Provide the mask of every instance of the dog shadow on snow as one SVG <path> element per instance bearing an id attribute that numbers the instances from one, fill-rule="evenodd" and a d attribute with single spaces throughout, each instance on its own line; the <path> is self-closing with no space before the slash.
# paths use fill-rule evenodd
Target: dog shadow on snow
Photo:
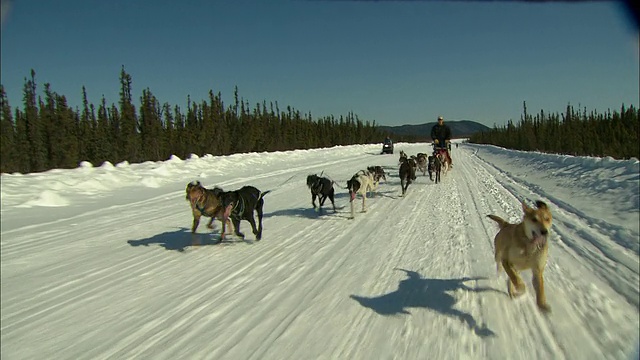
<path id="1" fill-rule="evenodd" d="M 181 228 L 178 230 L 165 232 L 148 238 L 135 240 L 128 240 L 127 243 L 134 247 L 155 245 L 163 247 L 167 250 L 171 250 L 180 252 L 184 252 L 186 248 L 195 246 L 224 245 L 233 244 L 238 242 L 247 243 L 254 242 L 250 240 L 236 240 L 235 236 L 227 234 L 225 241 L 220 241 L 219 229 L 216 229 L 209 233 L 200 233 L 192 234 L 189 228 Z M 227 237 L 233 239 L 235 240 L 228 240 Z"/>
<path id="2" fill-rule="evenodd" d="M 343 206 L 336 206 L 336 210 L 335 213 L 331 206 L 332 205 L 326 206 L 326 203 L 321 210 L 317 210 L 310 206 L 297 208 L 283 209 L 270 212 L 264 214 L 264 219 L 268 218 L 282 216 L 302 218 L 317 219 L 333 219 L 343 217 L 348 218 L 343 214 L 345 207 Z"/>
<path id="3" fill-rule="evenodd" d="M 357 301 L 363 306 L 371 309 L 377 313 L 384 316 L 404 314 L 411 314 L 406 308 L 426 308 L 444 315 L 458 319 L 469 327 L 477 335 L 482 337 L 495 336 L 495 333 L 484 325 L 480 326 L 470 314 L 454 308 L 456 301 L 454 297 L 447 293 L 461 289 L 465 291 L 480 292 L 492 291 L 491 292 L 503 293 L 492 288 L 472 288 L 464 284 L 466 281 L 486 279 L 479 277 L 473 278 L 445 279 L 436 279 L 422 278 L 418 272 L 401 269 L 397 269 L 405 272 L 409 278 L 400 281 L 397 291 L 373 297 L 367 297 L 355 295 L 350 295 L 351 298 Z"/>

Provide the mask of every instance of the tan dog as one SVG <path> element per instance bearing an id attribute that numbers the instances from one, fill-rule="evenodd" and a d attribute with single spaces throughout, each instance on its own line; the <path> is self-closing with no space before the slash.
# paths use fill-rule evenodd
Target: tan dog
<path id="1" fill-rule="evenodd" d="M 530 208 L 522 201 L 522 206 L 524 213 L 523 220 L 517 224 L 511 224 L 499 217 L 494 215 L 487 216 L 499 224 L 500 230 L 494 239 L 495 257 L 498 273 L 503 267 L 509 277 L 509 294 L 512 298 L 522 295 L 525 290 L 525 285 L 519 274 L 520 270 L 532 269 L 533 283 L 536 292 L 537 304 L 542 311 L 549 312 L 551 308 L 547 304 L 544 289 L 543 273 L 547 260 L 549 231 L 552 224 L 552 215 L 546 203 L 536 200 L 537 209 Z"/>
<path id="2" fill-rule="evenodd" d="M 198 181 L 187 183 L 186 192 L 186 199 L 190 201 L 193 215 L 193 221 L 191 231 L 194 234 L 198 226 L 201 216 L 205 216 L 211 218 L 207 226 L 209 229 L 213 229 L 213 221 L 217 218 L 222 221 L 224 221 L 224 210 L 220 196 L 222 192 L 221 188 L 207 189 Z M 224 240 L 224 229 L 221 235 L 221 239 Z M 231 229 L 230 221 L 227 219 L 227 223 Z"/>

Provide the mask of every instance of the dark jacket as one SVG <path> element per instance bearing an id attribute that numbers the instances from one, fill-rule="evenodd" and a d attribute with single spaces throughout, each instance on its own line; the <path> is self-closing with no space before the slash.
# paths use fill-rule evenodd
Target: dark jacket
<path id="1" fill-rule="evenodd" d="M 431 136 L 432 140 L 439 140 L 440 143 L 444 143 L 447 140 L 451 140 L 451 131 L 448 125 L 444 124 L 440 125 L 441 124 L 435 124 L 432 128 L 431 132 Z"/>

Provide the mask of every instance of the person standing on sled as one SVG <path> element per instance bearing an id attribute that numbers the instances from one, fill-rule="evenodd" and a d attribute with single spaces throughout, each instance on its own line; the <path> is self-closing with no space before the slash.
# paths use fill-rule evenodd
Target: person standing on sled
<path id="1" fill-rule="evenodd" d="M 450 167 L 452 167 L 452 159 L 450 155 L 449 148 L 451 137 L 451 131 L 448 125 L 444 124 L 444 120 L 442 116 L 439 116 L 438 119 L 437 124 L 432 127 L 431 133 L 431 137 L 433 141 L 434 146 L 436 150 L 440 149 L 444 149 L 447 157 L 449 161 Z"/>

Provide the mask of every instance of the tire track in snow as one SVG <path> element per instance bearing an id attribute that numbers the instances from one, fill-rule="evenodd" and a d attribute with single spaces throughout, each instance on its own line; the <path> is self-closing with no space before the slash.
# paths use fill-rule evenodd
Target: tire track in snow
<path id="1" fill-rule="evenodd" d="M 410 186 L 405 198 L 387 202 L 387 205 L 377 210 L 383 214 L 368 220 L 372 223 L 382 221 L 383 225 L 389 223 L 389 232 L 396 235 L 399 241 L 398 246 L 392 245 L 395 251 L 391 252 L 391 257 L 380 258 L 371 274 L 378 274 L 391 275 L 390 280 L 396 279 L 396 273 L 399 268 L 410 270 L 419 271 L 424 260 L 426 260 L 424 256 L 416 263 L 414 250 L 418 247 L 424 248 L 421 237 L 424 233 L 424 229 L 427 224 L 427 219 L 423 219 L 419 216 L 424 213 L 424 206 L 432 202 L 427 200 L 433 198 L 437 192 L 432 183 L 423 184 L 421 180 Z M 336 347 L 331 357 L 342 358 L 359 358 L 367 355 L 358 352 L 362 349 L 352 347 L 364 338 L 369 336 L 377 322 L 380 315 L 368 308 L 363 308 L 358 313 L 357 317 L 353 319 L 348 334 Z M 397 283 L 388 281 L 375 281 L 367 290 L 368 296 L 377 296 L 388 292 L 388 288 L 397 288 Z M 405 320 L 402 331 L 404 335 L 411 333 L 415 330 L 409 322 Z M 386 216 L 385 214 L 408 214 L 399 218 Z M 413 202 L 411 210 L 407 211 L 407 202 Z M 371 249 L 370 253 L 379 252 L 379 249 Z M 401 280 L 407 276 L 404 274 L 399 276 Z M 418 179 L 426 179 L 424 176 Z M 381 216 L 383 220 L 376 218 Z M 403 343 L 406 349 L 407 343 Z"/>
<path id="2" fill-rule="evenodd" d="M 170 315 L 147 326 L 147 328 L 131 334 L 114 347 L 119 349 L 106 357 L 113 356 L 117 358 L 136 356 L 146 357 L 145 353 L 161 343 L 174 343 L 167 349 L 168 353 L 176 349 L 179 354 L 179 349 L 188 341 L 191 335 L 200 331 L 208 326 L 210 321 L 215 321 L 215 315 L 233 308 L 233 304 L 227 305 L 215 310 L 214 314 L 208 314 L 211 310 L 211 300 L 227 294 L 223 293 L 217 293 L 218 289 L 242 276 L 246 277 L 250 275 L 245 275 L 248 270 L 255 269 L 255 265 L 262 263 L 273 255 L 282 245 L 295 240 L 296 236 L 293 236 L 278 244 L 278 248 L 269 250 L 249 259 L 238 268 L 229 273 L 214 277 L 204 282 L 196 283 L 197 285 L 192 288 L 185 289 L 187 294 L 192 294 L 179 307 L 172 310 Z M 196 320 L 208 320 L 192 329 L 192 325 Z M 141 338 L 145 338 L 146 342 L 140 343 L 136 341 Z M 175 340 L 176 335 L 181 336 L 182 339 Z M 319 223 L 310 227 L 318 227 Z M 306 230 L 301 230 L 300 233 Z"/>
<path id="3" fill-rule="evenodd" d="M 523 337 L 521 328 L 516 329 L 518 321 L 531 313 L 538 314 L 537 308 L 531 305 L 530 299 L 526 298 L 514 300 L 510 299 L 504 290 L 506 282 L 504 271 L 500 273 L 497 280 L 492 280 L 493 276 L 479 282 L 484 286 L 495 289 L 501 293 L 489 293 L 485 296 L 477 298 L 477 304 L 481 313 L 492 319 L 489 323 L 490 328 L 495 329 L 497 337 L 493 339 L 492 346 L 485 346 L 485 355 L 489 358 L 501 357 L 509 350 L 508 345 L 499 339 L 508 334 L 518 336 L 519 341 L 532 344 L 537 344 L 538 357 L 565 358 L 563 350 L 555 340 L 553 336 L 549 336 L 549 330 L 545 323 L 540 321 L 531 321 L 525 329 L 527 335 Z M 463 169 L 467 173 L 464 191 L 468 200 L 469 210 L 469 221 L 473 223 L 472 234 L 484 233 L 488 242 L 480 241 L 482 245 L 482 252 L 476 254 L 483 259 L 477 263 L 484 265 L 482 269 L 476 269 L 476 272 L 485 273 L 495 269 L 495 264 L 493 252 L 493 240 L 499 229 L 485 216 L 489 214 L 486 209 L 492 209 L 492 202 L 508 212 L 514 211 L 504 195 L 511 195 L 505 190 L 498 189 L 496 179 L 481 168 L 481 164 L 473 163 Z M 517 309 L 517 303 L 526 299 L 525 309 Z M 484 191 L 477 191 L 484 188 L 489 197 L 483 197 Z M 499 318 L 494 314 L 502 314 Z M 527 358 L 525 354 L 518 355 Z M 518 354 L 510 354 L 514 357 Z M 529 272 L 525 271 L 523 275 Z"/>
<path id="4" fill-rule="evenodd" d="M 195 331 L 188 332 L 187 329 L 189 328 L 190 320 L 198 319 L 200 315 L 204 315 L 207 306 L 202 306 L 191 313 L 185 321 L 180 321 L 179 326 L 172 327 L 171 331 L 165 332 L 164 336 L 156 336 L 145 342 L 144 346 L 136 348 L 126 349 L 121 351 L 122 354 L 142 354 L 149 349 L 153 348 L 154 345 L 162 342 L 163 338 L 173 336 L 177 333 L 183 335 L 183 340 L 188 338 L 188 334 L 199 331 L 207 326 L 205 325 L 197 326 Z M 278 247 L 271 251 L 264 254 L 253 262 L 260 262 L 257 260 L 262 260 L 269 257 L 271 253 L 275 254 L 292 241 L 285 241 L 277 245 Z M 215 279 L 210 282 L 212 283 L 220 283 L 224 284 L 232 281 L 233 276 L 222 279 Z M 310 227 L 306 227 L 299 233 L 307 232 L 317 227 L 321 226 L 321 223 L 315 223 L 317 224 Z M 318 165 L 314 165 L 313 167 L 304 167 L 305 170 L 318 167 Z M 293 235 L 289 239 L 293 240 L 297 238 L 298 234 Z M 132 338 L 137 338 L 144 335 L 137 334 Z M 340 164 L 345 161 L 331 162 L 333 163 Z M 251 268 L 251 265 L 247 265 L 243 269 Z M 184 341 L 178 341 L 178 344 L 184 344 Z M 244 272 L 242 270 L 236 272 L 236 274 Z M 245 334 L 241 334 L 241 338 L 244 339 Z M 203 296 L 203 298 L 207 298 L 207 296 Z M 326 164 L 321 166 L 326 167 Z M 185 329 L 180 330 L 181 327 Z"/>
<path id="5" fill-rule="evenodd" d="M 539 187 L 517 181 L 496 167 L 479 159 L 487 168 L 500 173 L 500 179 L 496 178 L 508 191 L 517 194 L 524 194 L 524 197 L 532 197 L 546 201 L 551 206 L 554 217 L 554 224 L 553 228 L 557 234 L 563 250 L 569 253 L 580 262 L 586 262 L 590 264 L 589 268 L 598 273 L 599 277 L 629 302 L 637 307 L 640 303 L 637 284 L 640 279 L 640 263 L 637 257 L 616 239 L 616 230 L 606 226 L 592 226 L 593 221 L 580 213 L 576 213 L 574 209 L 553 197 L 551 197 Z M 620 269 L 619 264 L 623 265 L 627 269 Z"/>
<path id="6" fill-rule="evenodd" d="M 522 320 L 527 324 L 526 329 L 530 329 L 529 336 L 522 340 L 527 342 L 532 338 L 541 335 L 545 336 L 548 351 L 555 352 L 558 357 L 569 358 L 569 354 L 586 353 L 606 355 L 602 353 L 602 349 L 619 347 L 632 339 L 621 340 L 612 347 L 612 341 L 602 341 L 602 331 L 593 331 L 594 320 L 588 311 L 581 311 L 575 308 L 576 297 L 566 293 L 563 289 L 581 289 L 577 293 L 589 294 L 588 286 L 586 282 L 578 277 L 568 275 L 574 272 L 575 266 L 581 267 L 582 260 L 578 259 L 578 263 L 570 264 L 566 263 L 566 255 L 577 260 L 577 256 L 562 246 L 563 233 L 559 224 L 562 215 L 555 211 L 554 216 L 554 232 L 550 241 L 550 254 L 545 273 L 547 296 L 554 310 L 552 314 L 547 317 L 540 315 L 535 304 L 533 290 L 528 278 L 530 271 L 523 272 L 523 277 L 528 284 L 528 292 L 522 298 L 511 301 L 518 311 L 514 311 L 513 306 L 506 304 L 509 317 Z M 508 178 L 507 174 L 501 174 L 506 180 L 497 180 L 497 184 L 488 186 L 502 187 L 507 182 L 507 187 L 500 190 L 490 192 L 496 195 L 503 193 L 512 193 L 518 198 L 525 198 L 531 196 L 541 199 L 553 207 L 553 202 L 540 194 L 536 194 L 534 190 L 518 185 L 516 181 Z M 564 324 L 555 324 L 553 320 L 556 313 L 569 314 L 580 326 Z M 519 221 L 521 217 L 519 206 L 509 209 L 507 205 L 503 210 L 508 213 L 513 213 L 519 210 L 517 220 L 512 215 L 511 222 Z M 602 303 L 602 299 L 593 299 L 589 304 Z M 539 356 L 550 356 L 549 353 L 540 353 Z M 573 303 L 564 301 L 564 299 L 574 299 Z M 490 166 L 479 160 L 479 165 Z M 533 341 L 530 346 L 541 342 Z M 610 316 L 615 316 L 616 312 L 612 311 Z M 537 327 L 540 331 L 532 331 Z M 504 204 L 504 199 L 498 202 Z M 576 338 L 576 332 L 581 334 Z"/>
<path id="7" fill-rule="evenodd" d="M 304 288 L 305 290 L 301 297 L 290 298 L 289 292 L 285 291 L 268 298 L 255 316 L 259 318 L 267 318 L 274 308 L 283 307 L 290 309 L 285 317 L 269 320 L 276 325 L 270 328 L 264 340 L 247 354 L 248 358 L 263 358 L 273 342 L 282 336 L 312 300 L 321 293 L 324 286 L 336 277 L 346 259 L 362 244 L 351 240 L 351 234 L 368 228 L 370 233 L 374 233 L 377 228 L 366 226 L 369 213 L 374 212 L 377 205 L 369 200 L 367 214 L 357 213 L 355 219 L 349 221 L 349 230 L 345 233 L 343 228 L 338 227 L 330 229 L 314 227 L 313 231 L 307 233 L 305 237 L 312 237 L 319 243 L 325 244 L 321 252 L 311 256 L 312 262 L 298 273 L 293 281 L 287 284 L 287 288 Z M 213 358 L 218 358 L 223 355 L 234 359 L 234 353 L 247 337 L 256 336 L 251 334 L 265 330 L 253 328 L 254 324 L 248 323 L 238 331 L 222 345 L 210 350 Z M 309 283 L 313 284 L 309 286 L 303 285 Z"/>
<path id="8" fill-rule="evenodd" d="M 128 336 L 115 346 L 111 345 L 113 350 L 111 355 L 128 356 L 144 354 L 157 345 L 171 338 L 180 337 L 171 341 L 177 344 L 172 346 L 167 351 L 184 344 L 192 334 L 196 333 L 208 325 L 208 320 L 191 332 L 192 323 L 199 319 L 208 319 L 212 322 L 221 311 L 217 309 L 211 309 L 210 303 L 217 298 L 227 296 L 233 289 L 229 289 L 221 293 L 217 292 L 221 288 L 226 287 L 229 283 L 233 283 L 237 278 L 250 276 L 247 272 L 257 272 L 255 266 L 263 263 L 276 254 L 284 247 L 296 239 L 296 235 L 320 226 L 320 223 L 316 223 L 277 243 L 272 242 L 267 239 L 262 240 L 259 244 L 271 243 L 268 247 L 258 246 L 263 252 L 254 251 L 247 255 L 242 263 L 230 273 L 223 273 L 212 277 L 203 283 L 198 283 L 195 288 L 186 289 L 185 293 L 196 294 L 189 297 L 188 301 L 176 311 L 172 310 L 169 315 L 160 321 L 156 321 L 148 326 L 141 332 L 137 332 Z M 148 340 L 141 344 L 135 343 L 138 338 L 147 338 Z M 232 309 L 233 305 L 226 306 L 222 309 Z M 206 315 L 210 310 L 214 310 L 213 314 Z M 172 325 L 167 332 L 167 325 Z M 242 249 L 237 251 L 246 251 Z"/>

